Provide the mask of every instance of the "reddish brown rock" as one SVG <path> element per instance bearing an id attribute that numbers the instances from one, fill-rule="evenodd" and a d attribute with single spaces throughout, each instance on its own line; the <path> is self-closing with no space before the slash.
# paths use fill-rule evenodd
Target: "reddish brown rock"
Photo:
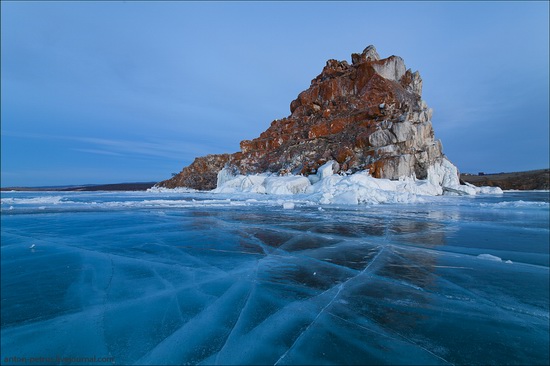
<path id="1" fill-rule="evenodd" d="M 157 186 L 169 188 L 185 187 L 202 190 L 210 190 L 216 188 L 217 174 L 226 164 L 230 158 L 230 154 L 221 154 L 219 155 L 208 155 L 204 157 L 196 158 L 192 164 L 184 168 L 181 172 L 170 179 L 160 182 Z"/>
<path id="2" fill-rule="evenodd" d="M 352 66 L 345 61 L 328 60 L 320 75 L 313 79 L 309 88 L 301 93 L 290 105 L 290 116 L 273 121 L 268 129 L 252 140 L 245 140 L 240 143 L 241 151 L 233 154 L 213 155 L 197 159 L 172 179 L 160 182 L 158 186 L 173 187 L 183 186 L 199 189 L 215 189 L 217 172 L 226 165 L 243 174 L 270 172 L 289 172 L 307 175 L 329 160 L 338 161 L 341 171 L 355 172 L 361 170 L 369 170 L 375 177 L 395 179 L 404 176 L 426 177 L 427 167 L 443 157 L 440 142 L 434 140 L 431 122 L 431 111 L 421 99 L 422 83 L 419 73 L 406 68 L 403 60 L 395 55 L 381 60 L 374 47 L 369 45 L 361 54 L 352 54 Z"/>

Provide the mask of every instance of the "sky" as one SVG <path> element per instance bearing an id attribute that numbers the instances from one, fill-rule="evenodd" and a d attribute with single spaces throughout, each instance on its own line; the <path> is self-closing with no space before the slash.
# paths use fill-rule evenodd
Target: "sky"
<path id="1" fill-rule="evenodd" d="M 423 81 L 423 98 L 434 111 L 432 121 L 436 137 L 442 141 L 444 154 L 463 172 L 506 172 L 549 168 L 549 2 L 342 2 L 195 2 L 99 1 L 19 2 L 1 1 L 1 186 L 36 186 L 158 181 L 169 178 L 201 155 L 239 151 L 239 141 L 257 137 L 273 120 L 289 116 L 289 104 L 319 74 L 328 59 L 346 60 L 372 43 L 382 57 L 401 55 L 409 69 L 420 71 Z"/>

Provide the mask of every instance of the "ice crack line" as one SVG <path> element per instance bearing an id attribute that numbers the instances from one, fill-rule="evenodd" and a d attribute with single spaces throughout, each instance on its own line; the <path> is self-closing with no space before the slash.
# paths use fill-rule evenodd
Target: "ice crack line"
<path id="1" fill-rule="evenodd" d="M 109 255 L 110 262 L 111 268 L 111 274 L 110 274 L 108 282 L 105 288 L 105 293 L 103 301 L 103 308 L 102 317 L 101 330 L 102 328 L 105 344 L 106 346 L 109 351 L 109 357 L 111 354 L 107 340 L 107 334 L 105 329 L 106 319 L 107 306 L 108 296 L 113 278 L 114 276 L 114 266 L 113 259 L 111 255 Z"/>
<path id="2" fill-rule="evenodd" d="M 388 332 L 392 332 L 406 340 L 408 342 L 418 347 L 432 355 L 448 364 L 453 365 L 455 365 L 453 363 L 436 354 L 409 338 L 397 331 L 392 329 L 389 329 L 379 323 L 373 319 L 371 319 L 372 322 L 376 324 L 383 329 L 390 331 Z"/>
<path id="3" fill-rule="evenodd" d="M 338 286 L 338 290 L 336 294 L 334 296 L 317 315 L 314 319 L 307 327 L 298 337 L 289 348 L 278 360 L 274 365 L 278 365 L 294 347 L 302 337 L 317 320 L 328 307 L 332 304 L 339 294 L 343 288 L 345 283 L 343 283 Z"/>
<path id="4" fill-rule="evenodd" d="M 318 319 L 324 312 L 336 299 L 342 290 L 343 290 L 347 283 L 365 273 L 370 267 L 377 259 L 387 246 L 383 246 L 382 248 L 373 259 L 360 273 L 355 276 L 350 278 L 338 286 L 338 290 L 331 300 L 325 305 L 313 320 L 306 328 L 296 339 L 286 352 L 280 357 L 274 365 L 278 365 L 287 355 L 294 347 L 304 335 L 310 328 Z"/>
<path id="5" fill-rule="evenodd" d="M 252 282 L 251 285 L 252 288 L 249 290 L 245 304 L 242 307 L 238 317 L 230 333 L 227 337 L 224 343 L 220 348 L 216 355 L 214 364 L 220 365 L 219 358 L 222 353 L 226 348 L 234 336 L 236 338 L 236 329 L 242 320 L 243 315 L 246 311 L 252 297 L 253 297 L 256 286 L 255 282 Z"/>

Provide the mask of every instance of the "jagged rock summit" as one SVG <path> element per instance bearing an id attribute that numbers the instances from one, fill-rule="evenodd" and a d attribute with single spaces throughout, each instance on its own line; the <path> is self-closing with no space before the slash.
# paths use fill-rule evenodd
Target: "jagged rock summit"
<path id="1" fill-rule="evenodd" d="M 428 178 L 429 170 L 450 170 L 451 175 L 457 175 L 456 168 L 445 159 L 440 141 L 435 140 L 431 121 L 432 111 L 421 98 L 422 80 L 419 73 L 407 69 L 402 58 L 394 55 L 381 60 L 375 48 L 371 44 L 361 54 L 351 54 L 352 65 L 345 61 L 328 60 L 321 73 L 313 79 L 309 88 L 301 93 L 290 104 L 290 115 L 282 119 L 274 120 L 268 129 L 252 140 L 245 140 L 240 143 L 241 151 L 231 154 L 210 155 L 198 158 L 173 178 L 160 182 L 158 186 L 167 188 L 186 187 L 202 190 L 216 189 L 217 175 L 224 167 L 236 174 L 249 174 L 269 172 L 283 174 L 309 175 L 316 173 L 319 167 L 331 160 L 336 162 L 333 167 L 335 173 L 343 172 L 350 173 L 367 170 L 376 178 L 398 179 L 404 177 Z M 440 174 L 434 183 L 441 185 L 445 177 Z M 452 177 L 453 182 L 458 183 L 458 177 Z"/>

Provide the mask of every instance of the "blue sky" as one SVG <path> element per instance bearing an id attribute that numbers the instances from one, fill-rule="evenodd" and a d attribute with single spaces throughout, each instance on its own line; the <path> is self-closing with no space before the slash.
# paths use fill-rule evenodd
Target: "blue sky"
<path id="1" fill-rule="evenodd" d="M 350 55 L 373 43 L 383 58 L 394 54 L 403 57 L 407 66 L 420 72 L 424 82 L 423 98 L 434 111 L 433 122 L 436 137 L 442 140 L 444 152 L 462 172 L 497 172 L 548 168 L 549 159 L 549 2 L 110 2 L 1 2 L 1 186 L 23 185 L 29 186 L 164 180 L 203 154 L 239 151 L 239 141 L 256 137 L 274 120 L 289 115 L 289 104 L 320 73 L 327 59 L 350 60 Z"/>

